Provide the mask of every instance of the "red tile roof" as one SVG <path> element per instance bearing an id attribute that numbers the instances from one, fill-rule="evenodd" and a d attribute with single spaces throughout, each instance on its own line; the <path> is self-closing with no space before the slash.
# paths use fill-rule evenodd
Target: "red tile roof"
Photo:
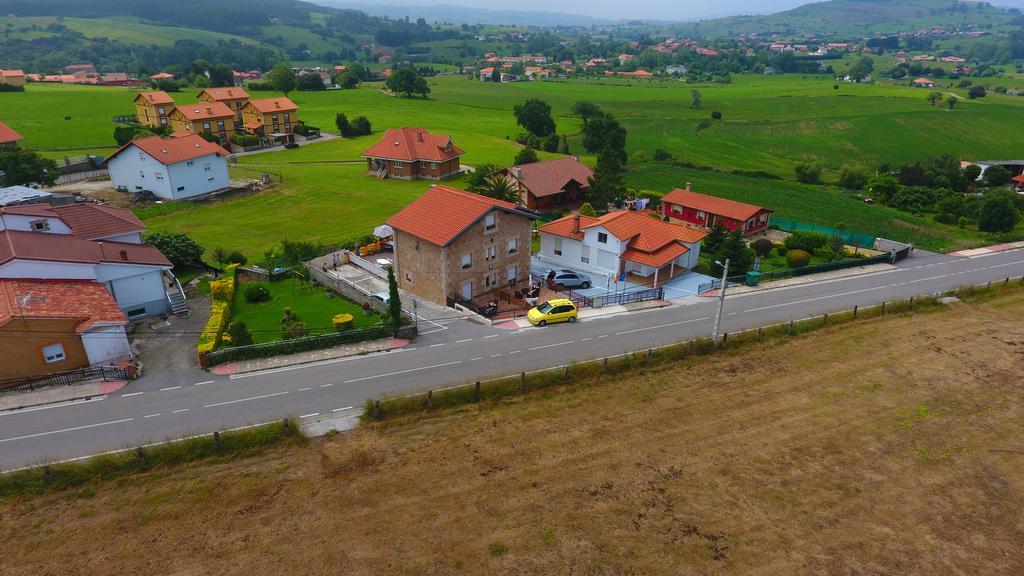
<path id="1" fill-rule="evenodd" d="M 0 265 L 15 259 L 94 264 L 105 262 L 126 263 L 170 267 L 171 263 L 153 245 L 105 241 L 94 241 L 82 239 L 71 235 L 5 230 L 0 232 Z"/>
<path id="2" fill-rule="evenodd" d="M 42 280 L 2 279 L 0 283 L 0 327 L 14 319 L 77 319 L 76 333 L 84 333 L 98 324 L 126 325 L 127 320 L 110 293 L 103 285 L 93 281 L 71 280 Z"/>
<path id="3" fill-rule="evenodd" d="M 652 252 L 643 251 L 632 248 L 627 248 L 620 256 L 622 259 L 657 268 L 667 265 L 675 259 L 689 251 L 687 247 L 678 243 L 670 243 Z"/>
<path id="4" fill-rule="evenodd" d="M 275 97 L 277 98 L 258 99 L 250 100 L 248 104 L 253 106 L 257 110 L 262 113 L 273 113 L 278 112 L 293 111 L 298 109 L 297 105 L 286 97 Z"/>
<path id="5" fill-rule="evenodd" d="M 148 105 L 167 105 L 174 104 L 173 98 L 164 91 L 153 91 L 151 92 L 143 92 L 138 94 L 135 99 L 136 101 L 141 97 Z"/>
<path id="6" fill-rule="evenodd" d="M 13 206 L 0 208 L 0 214 L 11 214 L 60 219 L 71 229 L 72 235 L 89 240 L 137 232 L 142 232 L 146 229 L 142 222 L 128 209 L 89 204 L 75 204 L 56 206 L 41 204 Z"/>
<path id="7" fill-rule="evenodd" d="M 602 227 L 621 241 L 629 243 L 620 258 L 651 266 L 661 267 L 690 250 L 682 243 L 697 243 L 707 235 L 684 225 L 666 222 L 650 216 L 654 212 L 639 212 L 623 210 L 609 213 L 599 218 L 579 215 L 579 232 L 573 232 L 575 216 L 568 216 L 554 221 L 540 228 L 542 232 L 577 240 L 584 240 L 584 230 L 595 227 Z"/>
<path id="8" fill-rule="evenodd" d="M 414 128 L 405 127 L 397 129 L 388 129 L 379 142 L 364 152 L 363 157 L 383 158 L 404 161 L 420 161 L 424 160 L 438 162 L 458 157 L 464 154 L 463 150 L 455 146 L 450 137 L 443 135 L 432 135 L 426 130 L 422 128 Z"/>
<path id="9" fill-rule="evenodd" d="M 24 138 L 12 129 L 2 122 L 0 122 L 0 144 L 10 144 L 20 141 Z"/>
<path id="10" fill-rule="evenodd" d="M 220 156 L 227 156 L 228 152 L 217 144 L 208 141 L 196 134 L 184 133 L 176 133 L 172 138 L 163 138 L 159 136 L 151 136 L 134 140 L 126 144 L 116 151 L 103 161 L 104 165 L 108 163 L 130 146 L 134 146 L 142 150 L 163 164 L 168 165 L 212 154 Z"/>
<path id="11" fill-rule="evenodd" d="M 752 217 L 764 208 L 757 206 L 734 201 L 681 189 L 676 189 L 662 198 L 662 203 L 669 203 L 687 207 L 737 220 L 744 221 Z"/>
<path id="12" fill-rule="evenodd" d="M 220 101 L 242 99 L 246 99 L 251 96 L 243 89 L 239 87 L 225 87 L 223 88 L 204 88 L 197 96 L 201 98 L 204 93 L 208 95 L 214 101 Z"/>
<path id="13" fill-rule="evenodd" d="M 234 118 L 235 114 L 225 103 L 219 102 L 200 102 L 193 104 L 177 106 L 175 110 L 181 113 L 188 121 L 199 121 L 219 119 Z"/>
<path id="14" fill-rule="evenodd" d="M 593 174 L 592 170 L 578 161 L 574 156 L 567 157 L 515 166 L 505 172 L 514 176 L 518 173 L 517 179 L 536 197 L 550 196 L 561 192 L 570 181 L 575 181 L 585 188 L 589 186 L 589 179 Z"/>
<path id="15" fill-rule="evenodd" d="M 519 208 L 514 204 L 441 185 L 432 187 L 424 194 L 387 220 L 387 224 L 398 230 L 405 232 L 439 246 L 445 246 L 489 212 L 498 209 L 508 212 L 517 212 Z M 525 213 L 518 212 L 527 218 L 532 217 Z"/>
<path id="16" fill-rule="evenodd" d="M 599 221 L 599 218 L 583 215 L 579 215 L 580 222 L 579 227 L 576 232 L 573 232 L 575 216 L 568 216 L 551 222 L 541 227 L 540 231 L 567 238 L 578 240 L 583 240 L 584 236 L 584 228 Z"/>

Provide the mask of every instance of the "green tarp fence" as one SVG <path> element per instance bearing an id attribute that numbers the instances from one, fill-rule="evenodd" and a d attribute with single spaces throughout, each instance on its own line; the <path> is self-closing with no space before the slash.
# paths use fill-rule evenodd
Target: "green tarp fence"
<path id="1" fill-rule="evenodd" d="M 863 234 L 848 230 L 843 230 L 825 226 L 804 223 L 772 216 L 771 220 L 771 224 L 776 227 L 787 232 L 806 231 L 810 231 L 823 233 L 830 237 L 841 237 L 846 244 L 856 246 L 865 247 L 869 247 L 873 246 L 875 240 L 874 236 Z"/>

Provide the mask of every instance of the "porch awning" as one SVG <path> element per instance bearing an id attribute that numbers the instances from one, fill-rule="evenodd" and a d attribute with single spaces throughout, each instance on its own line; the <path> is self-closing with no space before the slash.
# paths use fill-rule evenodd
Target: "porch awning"
<path id="1" fill-rule="evenodd" d="M 394 231 L 392 227 L 386 224 L 378 226 L 373 230 L 373 235 L 378 238 L 385 238 L 390 237 L 394 235 Z"/>
<path id="2" fill-rule="evenodd" d="M 672 242 L 653 252 L 642 251 L 634 248 L 628 248 L 621 256 L 622 259 L 643 265 L 659 268 L 668 264 L 680 256 L 688 252 L 690 250 L 685 246 L 676 242 Z"/>

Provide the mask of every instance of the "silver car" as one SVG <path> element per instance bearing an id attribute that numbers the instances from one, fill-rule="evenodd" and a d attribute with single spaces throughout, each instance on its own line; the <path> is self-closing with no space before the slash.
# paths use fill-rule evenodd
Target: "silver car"
<path id="1" fill-rule="evenodd" d="M 592 281 L 590 277 L 586 275 L 569 270 L 550 271 L 550 269 L 547 273 L 547 277 L 553 284 L 562 286 L 566 288 L 575 288 L 586 289 L 592 287 Z"/>

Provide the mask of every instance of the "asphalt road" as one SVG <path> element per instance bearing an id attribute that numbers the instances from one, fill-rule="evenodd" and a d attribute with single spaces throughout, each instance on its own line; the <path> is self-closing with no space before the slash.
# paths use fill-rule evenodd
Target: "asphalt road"
<path id="1" fill-rule="evenodd" d="M 689 298 L 667 308 L 584 320 L 575 324 L 513 330 L 485 327 L 461 319 L 434 325 L 412 346 L 398 351 L 230 376 L 215 376 L 198 370 L 146 376 L 113 395 L 88 400 L 0 413 L 0 469 L 6 470 L 47 461 L 67 459 L 166 439 L 265 422 L 289 415 L 308 418 L 357 413 L 367 398 L 423 390 L 624 353 L 711 334 L 716 302 L 711 298 Z M 722 330 L 727 332 L 792 320 L 955 288 L 1024 275 L 1024 249 L 968 258 L 923 254 L 906 260 L 893 270 L 743 294 L 727 297 Z"/>

